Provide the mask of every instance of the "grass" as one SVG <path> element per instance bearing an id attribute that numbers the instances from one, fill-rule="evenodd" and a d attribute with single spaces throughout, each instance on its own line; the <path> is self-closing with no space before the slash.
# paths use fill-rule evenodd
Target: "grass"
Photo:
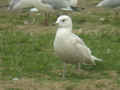
<path id="1" fill-rule="evenodd" d="M 0 14 L 0 90 L 25 90 L 29 88 L 33 88 L 30 90 L 40 90 L 38 89 L 47 90 L 79 90 L 81 87 L 85 90 L 111 90 L 116 89 L 114 90 L 119 90 L 120 77 L 119 79 L 120 71 L 119 72 L 120 63 L 120 49 L 119 51 L 120 45 L 120 33 L 119 29 L 120 25 L 120 16 L 115 16 L 114 11 L 110 10 L 111 9 L 95 8 L 91 7 L 86 9 L 83 11 L 77 13 L 69 14 L 73 20 L 73 27 L 74 31 L 73 32 L 80 36 L 85 42 L 92 51 L 95 56 L 103 59 L 103 62 L 97 62 L 97 66 L 90 66 L 82 65 L 82 69 L 84 70 L 79 73 L 75 70 L 75 65 L 68 65 L 67 80 L 62 80 L 63 63 L 55 54 L 53 47 L 53 43 L 55 35 L 56 27 L 51 25 L 46 27 L 41 24 L 44 17 L 41 15 L 37 15 L 33 16 L 38 20 L 32 24 L 26 24 L 23 22 L 32 20 L 32 16 L 27 16 L 27 13 L 14 13 L 7 12 L 5 7 Z M 50 16 L 52 17 L 49 23 L 53 23 L 55 21 L 55 17 Z M 13 79 L 17 78 L 20 80 L 14 81 Z M 94 0 L 91 5 L 97 2 Z"/>

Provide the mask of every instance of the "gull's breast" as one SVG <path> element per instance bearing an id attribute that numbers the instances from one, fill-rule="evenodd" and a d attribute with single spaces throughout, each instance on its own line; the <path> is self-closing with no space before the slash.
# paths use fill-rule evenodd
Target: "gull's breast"
<path id="1" fill-rule="evenodd" d="M 54 42 L 54 48 L 57 55 L 58 56 L 62 59 L 60 60 L 62 60 L 67 63 L 75 64 L 79 62 L 80 63 L 84 63 L 82 64 L 87 63 L 91 63 L 91 55 L 88 49 L 85 47 L 81 45 L 79 44 L 81 43 L 75 43 L 74 38 L 70 35 L 66 36 L 68 35 L 64 35 L 63 37 L 56 37 L 55 41 Z"/>
<path id="2" fill-rule="evenodd" d="M 58 56 L 64 61 L 68 63 L 77 63 L 79 59 L 77 58 L 79 57 L 76 51 L 76 49 L 72 43 L 72 42 L 69 36 L 66 37 L 68 38 L 62 38 L 64 37 L 58 38 L 56 38 L 54 42 L 54 48 L 57 55 Z"/>

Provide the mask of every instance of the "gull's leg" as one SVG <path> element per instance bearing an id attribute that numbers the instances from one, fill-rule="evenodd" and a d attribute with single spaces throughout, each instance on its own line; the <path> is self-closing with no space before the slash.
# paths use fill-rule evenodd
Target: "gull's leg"
<path id="1" fill-rule="evenodd" d="M 29 15 L 31 18 L 31 24 L 34 24 L 36 21 L 35 15 L 34 17 L 32 13 L 29 13 Z"/>
<path id="2" fill-rule="evenodd" d="M 37 21 L 36 20 L 33 15 L 33 13 L 29 12 L 25 15 L 29 17 L 30 18 L 26 20 L 25 19 L 24 24 L 33 24 Z"/>
<path id="3" fill-rule="evenodd" d="M 62 75 L 63 79 L 64 79 L 66 75 L 66 63 L 64 63 L 64 67 L 63 76 Z"/>
<path id="4" fill-rule="evenodd" d="M 48 23 L 49 13 L 46 12 L 45 15 L 44 25 L 48 26 Z"/>

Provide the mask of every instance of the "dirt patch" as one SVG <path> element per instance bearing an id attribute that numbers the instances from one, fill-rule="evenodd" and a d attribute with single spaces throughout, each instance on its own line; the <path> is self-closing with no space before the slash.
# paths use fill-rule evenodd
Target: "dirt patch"
<path id="1" fill-rule="evenodd" d="M 15 90 L 82 90 L 80 89 L 85 90 L 118 90 L 120 89 L 119 84 L 116 80 L 117 80 L 118 75 L 115 71 L 109 72 L 111 71 L 106 72 L 111 76 L 111 79 L 103 79 L 105 78 L 97 79 L 92 78 L 88 79 L 84 79 L 79 81 L 74 82 L 76 81 L 68 80 L 67 79 L 65 80 L 56 81 L 52 80 L 37 80 L 30 78 L 32 79 L 28 78 L 24 78 L 16 80 L 2 81 L 1 79 L 0 84 L 0 90 L 7 90 L 5 89 L 12 90 L 10 89 Z M 97 73 L 96 75 L 98 75 Z"/>
<path id="2" fill-rule="evenodd" d="M 47 32 L 47 33 L 55 31 L 55 27 L 49 26 L 50 27 L 46 27 L 41 25 L 22 25 L 20 26 L 21 25 L 17 26 L 17 29 L 20 30 L 27 32 L 39 33 L 43 33 Z"/>
<path id="3" fill-rule="evenodd" d="M 100 80 L 85 80 L 80 83 L 80 85 L 79 85 L 74 89 L 72 90 L 79 90 L 81 88 L 84 90 L 117 90 L 120 88 L 118 86 L 114 81 L 106 79 L 102 79 Z"/>
<path id="4" fill-rule="evenodd" d="M 20 80 L 16 80 L 12 81 L 14 80 L 8 81 L 0 81 L 0 87 L 3 88 L 7 89 L 11 88 L 15 88 L 13 89 L 18 88 L 24 90 L 28 90 L 28 89 L 32 90 L 36 88 L 38 88 L 36 89 L 40 88 L 40 84 L 35 83 L 34 80 L 30 79 L 22 79 Z"/>

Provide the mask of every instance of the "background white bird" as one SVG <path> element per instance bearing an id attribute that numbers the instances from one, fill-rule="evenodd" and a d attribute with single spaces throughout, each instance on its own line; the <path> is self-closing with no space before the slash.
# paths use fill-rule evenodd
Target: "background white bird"
<path id="1" fill-rule="evenodd" d="M 70 4 L 72 8 L 77 8 L 78 0 L 70 0 Z M 33 11 L 37 12 L 40 11 L 36 8 L 31 8 L 30 11 L 35 12 Z"/>
<path id="2" fill-rule="evenodd" d="M 101 1 L 101 2 L 97 4 L 97 7 L 108 7 L 112 8 L 119 7 L 120 5 L 120 0 L 105 0 Z"/>
<path id="3" fill-rule="evenodd" d="M 63 15 L 59 17 L 58 18 L 56 22 L 58 25 L 58 30 L 57 28 L 56 36 L 54 42 L 54 48 L 57 55 L 58 56 L 64 61 L 64 69 L 63 78 L 65 77 L 66 67 L 66 63 L 74 64 L 78 64 L 79 69 L 78 67 L 79 71 L 80 69 L 80 64 L 91 64 L 95 65 L 95 60 L 99 61 L 103 61 L 101 59 L 97 58 L 96 57 L 92 55 L 91 50 L 87 47 L 83 41 L 83 40 L 73 33 L 72 32 L 72 21 L 70 17 L 65 15 Z"/>
<path id="4" fill-rule="evenodd" d="M 30 12 L 38 12 L 40 11 L 36 8 L 32 8 L 31 7 Z"/>
<path id="5" fill-rule="evenodd" d="M 11 0 L 8 7 L 8 10 L 14 11 L 20 9 L 31 7 L 33 6 L 33 0 Z"/>
<path id="6" fill-rule="evenodd" d="M 8 8 L 10 10 L 15 10 L 23 8 L 32 7 L 37 8 L 39 11 L 46 12 L 45 15 L 46 19 L 45 17 L 45 24 L 48 24 L 48 17 L 49 15 L 47 14 L 53 12 L 57 10 L 58 12 L 58 10 L 61 11 L 59 10 L 71 11 L 76 10 L 75 6 L 77 6 L 77 0 L 11 0 L 11 1 Z"/>
<path id="7" fill-rule="evenodd" d="M 104 0 L 102 1 L 96 5 L 96 7 L 100 7 L 109 8 L 113 8 L 114 11 L 117 18 L 119 16 L 119 12 L 120 4 L 120 0 Z"/>
<path id="8" fill-rule="evenodd" d="M 71 6 L 76 7 L 77 7 L 78 1 L 79 0 L 71 0 Z"/>

